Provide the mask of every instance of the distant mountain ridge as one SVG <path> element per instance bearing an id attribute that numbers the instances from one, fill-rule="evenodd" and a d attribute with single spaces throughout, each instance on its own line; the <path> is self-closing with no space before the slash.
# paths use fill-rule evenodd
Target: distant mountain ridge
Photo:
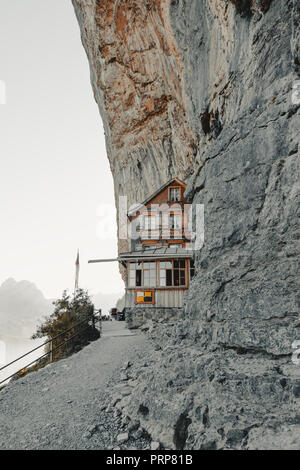
<path id="1" fill-rule="evenodd" d="M 18 282 L 12 278 L 8 278 L 0 287 L 0 335 L 29 338 L 34 332 L 38 323 L 42 320 L 44 316 L 48 316 L 52 312 L 53 308 L 52 304 L 53 300 L 45 298 L 42 292 L 38 289 L 34 283 L 24 280 Z"/>
<path id="2" fill-rule="evenodd" d="M 44 317 L 49 316 L 53 311 L 53 301 L 56 299 L 46 299 L 41 290 L 39 290 L 35 284 L 27 280 L 17 281 L 13 278 L 8 278 L 0 287 L 0 336 L 8 336 L 24 338 L 30 338 L 35 331 L 38 324 L 42 321 Z M 110 293 L 104 294 L 100 292 L 91 296 L 97 310 L 101 308 L 103 313 L 108 313 L 111 307 L 116 307 L 124 293 Z"/>

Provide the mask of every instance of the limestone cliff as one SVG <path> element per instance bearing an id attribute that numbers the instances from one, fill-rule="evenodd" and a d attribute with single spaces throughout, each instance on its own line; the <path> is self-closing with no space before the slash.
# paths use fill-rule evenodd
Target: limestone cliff
<path id="1" fill-rule="evenodd" d="M 177 175 L 185 179 L 194 166 L 194 155 L 197 149 L 196 141 L 187 116 L 183 82 L 183 67 L 182 58 L 179 54 L 172 27 L 168 1 L 154 0 L 146 1 L 84 0 L 73 2 L 81 27 L 83 43 L 86 49 L 91 67 L 92 83 L 96 100 L 99 106 L 105 129 L 108 155 L 115 183 L 116 196 L 127 194 L 131 203 L 143 199 L 172 176 Z"/>
<path id="2" fill-rule="evenodd" d="M 291 99 L 293 86 L 300 74 L 299 1 L 293 0 L 73 0 L 90 64 L 92 85 L 105 127 L 107 150 L 114 179 L 116 197 L 126 194 L 131 202 L 143 199 L 173 175 L 188 181 L 187 195 L 194 204 L 205 204 L 205 246 L 196 256 L 197 273 L 186 299 L 184 319 L 172 326 L 151 326 L 150 333 L 157 345 L 157 357 L 149 358 L 147 372 L 137 364 L 142 376 L 131 399 L 124 402 L 124 414 L 137 415 L 147 429 L 166 446 L 181 448 L 300 448 L 300 367 L 291 362 L 292 342 L 300 338 L 299 305 L 299 104 Z"/>

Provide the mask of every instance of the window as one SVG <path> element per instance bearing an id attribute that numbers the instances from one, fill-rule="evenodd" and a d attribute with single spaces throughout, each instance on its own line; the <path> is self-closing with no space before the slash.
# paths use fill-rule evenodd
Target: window
<path id="1" fill-rule="evenodd" d="M 176 259 L 172 260 L 155 262 L 153 261 L 133 262 L 129 263 L 128 278 L 128 288 L 138 288 L 147 289 L 151 290 L 156 287 L 187 287 L 187 275 L 188 261 L 184 259 Z M 190 269 L 191 277 L 194 268 L 190 264 Z M 156 267 L 158 267 L 158 278 L 157 280 Z M 144 301 L 148 303 L 148 300 Z"/>
<path id="2" fill-rule="evenodd" d="M 186 284 L 186 269 L 185 271 L 186 264 L 185 260 L 174 260 L 174 285 L 177 286 L 185 286 Z"/>
<path id="3" fill-rule="evenodd" d="M 160 262 L 160 286 L 164 287 L 167 286 L 172 286 L 172 263 L 171 261 L 168 261 L 164 262 Z"/>
<path id="4" fill-rule="evenodd" d="M 141 262 L 139 263 L 130 263 L 129 269 L 128 284 L 129 287 L 156 287 L 156 262 Z"/>
<path id="5" fill-rule="evenodd" d="M 142 232 L 141 236 L 142 240 L 155 240 L 159 238 L 159 215 L 157 214 L 153 215 L 145 214 L 142 216 L 141 223 L 141 228 Z"/>
<path id="6" fill-rule="evenodd" d="M 142 284 L 142 268 L 141 266 L 137 266 L 136 271 L 136 286 L 141 286 Z"/>
<path id="7" fill-rule="evenodd" d="M 171 212 L 170 217 L 170 229 L 175 229 L 177 230 L 182 228 L 182 216 L 178 214 L 172 214 Z"/>
<path id="8" fill-rule="evenodd" d="M 143 274 L 144 278 L 143 281 L 143 286 L 147 287 L 151 287 L 156 286 L 156 263 L 154 262 L 144 262 L 143 265 Z"/>
<path id="9" fill-rule="evenodd" d="M 154 304 L 154 291 L 152 290 L 146 291 L 137 291 L 136 294 L 136 298 L 135 303 L 137 304 L 141 303 L 146 304 L 146 303 L 150 304 Z"/>
<path id="10" fill-rule="evenodd" d="M 170 233 L 168 237 L 171 239 L 182 239 L 182 215 L 180 214 L 170 214 Z"/>
<path id="11" fill-rule="evenodd" d="M 142 285 L 142 264 L 140 263 L 130 263 L 129 270 L 129 278 L 128 283 L 129 287 L 133 287 L 137 286 L 138 287 Z"/>
<path id="12" fill-rule="evenodd" d="M 169 191 L 169 198 L 170 202 L 179 202 L 181 200 L 180 193 L 180 188 L 170 188 Z"/>
<path id="13" fill-rule="evenodd" d="M 128 284 L 129 287 L 134 287 L 135 285 L 135 263 L 130 263 L 129 267 Z"/>
<path id="14" fill-rule="evenodd" d="M 156 216 L 154 215 L 144 215 L 142 219 L 142 228 L 145 230 L 155 230 L 156 228 Z"/>
<path id="15" fill-rule="evenodd" d="M 167 287 L 186 286 L 186 260 L 175 260 L 173 261 L 168 261 L 160 262 L 160 287 Z"/>

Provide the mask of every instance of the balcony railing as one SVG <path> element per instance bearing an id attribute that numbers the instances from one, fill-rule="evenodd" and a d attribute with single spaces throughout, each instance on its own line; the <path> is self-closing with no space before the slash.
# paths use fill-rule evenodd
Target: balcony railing
<path id="1" fill-rule="evenodd" d="M 167 239 L 190 240 L 190 232 L 184 231 L 183 229 L 169 228 L 160 228 L 158 229 L 148 229 L 150 230 L 143 229 L 139 230 L 141 240 L 165 240 Z"/>

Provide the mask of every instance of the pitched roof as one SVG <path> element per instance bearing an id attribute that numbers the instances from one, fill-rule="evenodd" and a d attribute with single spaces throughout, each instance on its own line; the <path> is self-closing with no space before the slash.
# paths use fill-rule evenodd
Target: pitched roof
<path id="1" fill-rule="evenodd" d="M 174 178 L 170 180 L 163 185 L 146 199 L 142 203 L 138 204 L 136 208 L 130 211 L 128 211 L 128 215 L 135 214 L 137 210 L 141 207 L 146 205 L 155 197 L 162 191 L 167 187 L 175 182 L 180 185 L 186 187 L 186 185 L 183 181 L 178 178 Z"/>

